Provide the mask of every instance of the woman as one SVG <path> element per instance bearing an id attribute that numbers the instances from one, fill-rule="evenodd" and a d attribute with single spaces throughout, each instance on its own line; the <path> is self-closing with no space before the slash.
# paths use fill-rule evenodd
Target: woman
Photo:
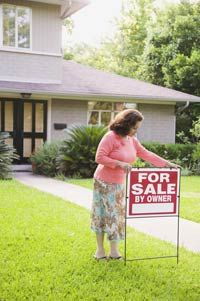
<path id="1" fill-rule="evenodd" d="M 104 233 L 107 233 L 107 237 L 110 242 L 110 251 L 109 258 L 114 259 L 120 259 L 122 258 L 119 252 L 118 247 L 119 241 L 124 239 L 124 229 L 125 225 L 124 218 L 125 213 L 124 186 L 125 176 L 131 169 L 131 164 L 135 161 L 137 157 L 141 158 L 157 167 L 176 167 L 178 166 L 145 149 L 136 138 L 135 135 L 140 127 L 143 119 L 142 115 L 139 111 L 131 109 L 127 109 L 116 115 L 116 116 L 109 126 L 110 131 L 103 137 L 98 147 L 96 154 L 96 161 L 98 164 L 97 168 L 94 174 L 94 184 L 91 228 L 96 233 L 97 249 L 94 257 L 97 259 L 107 259 L 104 247 Z"/>

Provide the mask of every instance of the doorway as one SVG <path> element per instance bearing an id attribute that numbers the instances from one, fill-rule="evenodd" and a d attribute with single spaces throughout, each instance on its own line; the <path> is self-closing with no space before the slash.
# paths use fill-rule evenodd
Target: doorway
<path id="1" fill-rule="evenodd" d="M 19 99 L 15 100 L 11 99 L 0 99 L 0 132 L 8 132 L 11 136 L 7 139 L 7 143 L 11 145 L 15 148 L 19 158 L 15 163 L 17 164 L 28 163 L 30 158 L 31 154 L 35 151 L 46 141 L 47 135 L 47 101 L 33 100 L 23 100 Z"/>

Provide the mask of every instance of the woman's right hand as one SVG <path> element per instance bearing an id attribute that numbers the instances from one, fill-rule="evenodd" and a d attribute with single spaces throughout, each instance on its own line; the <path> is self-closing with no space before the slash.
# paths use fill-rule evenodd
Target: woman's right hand
<path id="1" fill-rule="evenodd" d="M 117 166 L 121 168 L 126 172 L 130 172 L 132 168 L 132 165 L 128 163 L 120 161 L 118 161 L 117 164 Z"/>

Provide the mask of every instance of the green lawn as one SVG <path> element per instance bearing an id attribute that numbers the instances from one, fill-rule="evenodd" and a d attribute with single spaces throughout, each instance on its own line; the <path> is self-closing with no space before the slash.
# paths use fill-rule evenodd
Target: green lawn
<path id="1" fill-rule="evenodd" d="M 89 230 L 90 218 L 90 213 L 85 209 L 48 194 L 26 187 L 14 180 L 12 181 L 0 181 L 0 297 L 1 301 L 39 300 L 44 301 L 80 300 L 103 301 L 141 301 L 145 300 L 166 301 L 199 301 L 200 293 L 200 282 L 199 255 L 180 249 L 180 261 L 177 267 L 176 259 L 166 259 L 129 262 L 125 268 L 122 261 L 97 262 L 92 258 L 95 248 L 94 234 Z M 175 247 L 165 242 L 152 238 L 129 229 L 128 234 L 128 257 L 149 255 L 150 256 L 175 255 Z M 123 251 L 123 244 L 120 249 Z"/>
<path id="2" fill-rule="evenodd" d="M 186 218 L 186 219 L 200 223 L 200 176 L 192 176 L 186 177 L 186 176 L 181 178 L 181 200 L 180 213 L 181 217 Z M 85 187 L 89 189 L 92 189 L 92 185 L 93 181 L 92 179 L 70 179 L 66 181 L 68 182 Z"/>
<path id="3" fill-rule="evenodd" d="M 182 193 L 186 193 L 191 192 L 200 194 L 200 176 L 185 176 L 181 177 L 181 191 Z"/>

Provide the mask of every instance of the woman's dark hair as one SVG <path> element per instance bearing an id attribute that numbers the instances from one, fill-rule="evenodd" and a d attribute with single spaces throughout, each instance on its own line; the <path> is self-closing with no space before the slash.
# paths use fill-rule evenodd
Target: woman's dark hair
<path id="1" fill-rule="evenodd" d="M 114 131 L 117 134 L 123 136 L 125 136 L 129 134 L 131 128 L 135 126 L 137 122 L 142 121 L 144 118 L 142 114 L 137 110 L 133 109 L 126 109 L 117 114 L 112 122 L 110 123 L 109 128 L 109 129 Z"/>

